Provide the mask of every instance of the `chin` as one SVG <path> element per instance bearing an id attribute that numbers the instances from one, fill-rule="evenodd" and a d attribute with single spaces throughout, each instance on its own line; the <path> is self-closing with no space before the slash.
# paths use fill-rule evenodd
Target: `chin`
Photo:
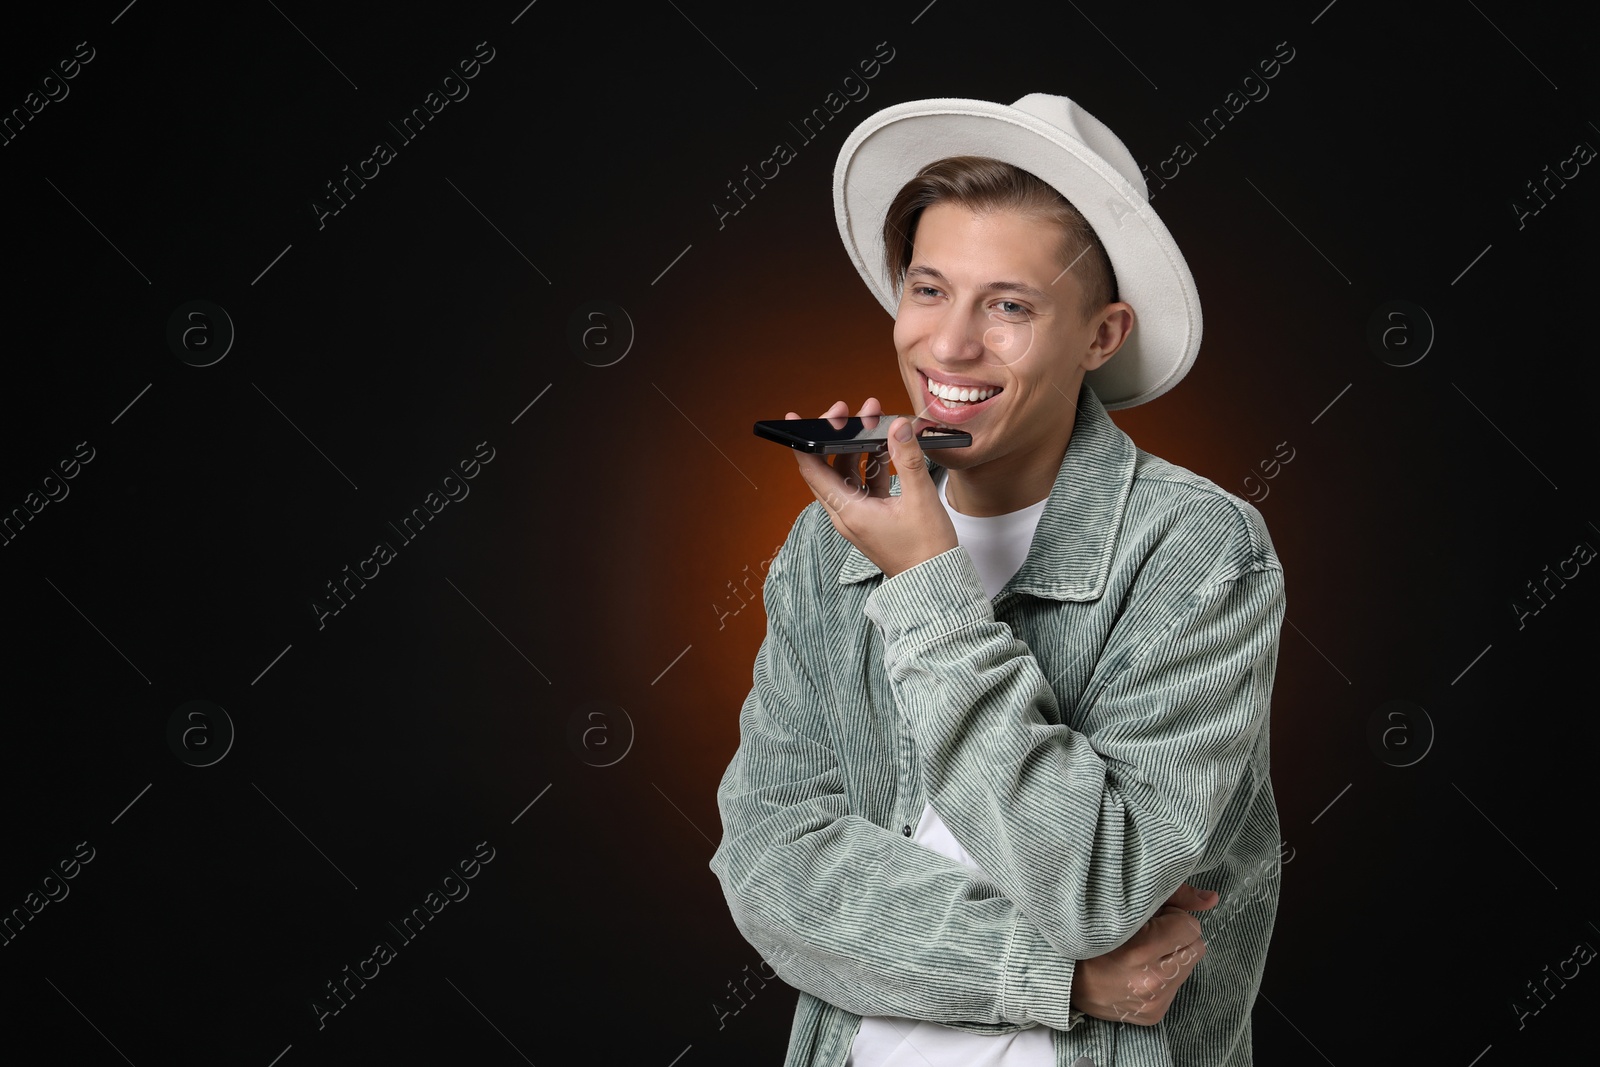
<path id="1" fill-rule="evenodd" d="M 925 455 L 933 462 L 948 469 L 965 471 L 980 464 L 982 460 L 981 456 L 973 456 L 975 445 L 962 448 L 942 448 L 925 450 Z"/>

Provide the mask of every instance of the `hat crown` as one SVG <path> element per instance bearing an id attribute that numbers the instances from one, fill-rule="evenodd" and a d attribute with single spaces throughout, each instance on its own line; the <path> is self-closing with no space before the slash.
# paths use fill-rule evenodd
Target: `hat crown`
<path id="1" fill-rule="evenodd" d="M 1119 137 L 1104 124 L 1067 97 L 1033 92 L 1014 102 L 1013 108 L 1040 119 L 1080 143 L 1119 173 L 1144 200 L 1148 201 L 1147 185 L 1138 165 Z"/>

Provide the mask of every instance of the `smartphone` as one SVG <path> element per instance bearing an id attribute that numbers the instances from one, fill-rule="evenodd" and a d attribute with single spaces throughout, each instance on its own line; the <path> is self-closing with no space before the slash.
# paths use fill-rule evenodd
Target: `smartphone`
<path id="1" fill-rule="evenodd" d="M 887 450 L 887 433 L 897 417 L 908 417 L 885 414 L 876 416 L 857 416 L 787 420 L 760 420 L 753 425 L 756 435 L 802 451 L 820 454 L 879 452 Z M 971 434 L 930 425 L 918 436 L 921 448 L 966 447 L 972 443 Z"/>

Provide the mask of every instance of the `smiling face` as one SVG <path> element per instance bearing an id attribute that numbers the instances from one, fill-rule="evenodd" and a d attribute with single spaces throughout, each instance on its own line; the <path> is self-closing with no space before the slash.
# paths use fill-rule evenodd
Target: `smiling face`
<path id="1" fill-rule="evenodd" d="M 970 447 L 938 450 L 932 457 L 951 471 L 948 495 L 958 510 L 970 514 L 1003 514 L 1044 499 L 1055 481 L 1073 425 L 1079 391 L 1084 375 L 1110 359 L 1132 327 L 1132 308 L 1115 302 L 1085 314 L 1082 286 L 1061 258 L 1063 242 L 1060 226 L 1014 210 L 977 210 L 946 200 L 927 207 L 918 220 L 894 330 L 901 372 L 915 412 L 934 422 L 971 433 Z"/>

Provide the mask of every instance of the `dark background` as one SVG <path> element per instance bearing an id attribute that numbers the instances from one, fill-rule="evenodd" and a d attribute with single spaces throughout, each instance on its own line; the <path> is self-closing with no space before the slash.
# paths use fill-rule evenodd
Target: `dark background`
<path id="1" fill-rule="evenodd" d="M 750 434 L 752 420 L 902 394 L 886 317 L 850 267 L 831 216 L 831 166 L 848 131 L 879 107 L 925 96 L 1072 95 L 1153 168 L 1183 140 L 1197 153 L 1153 200 L 1195 272 L 1207 319 L 1199 363 L 1177 391 L 1114 418 L 1142 446 L 1259 502 L 1285 566 L 1289 593 L 1272 722 L 1275 782 L 1289 862 L 1255 1030 L 1258 1063 L 1541 1063 L 1579 1040 L 1600 993 L 1582 944 L 1600 946 L 1591 869 L 1597 568 L 1581 562 L 1600 541 L 1593 472 L 1593 244 L 1600 179 L 1585 165 L 1534 214 L 1525 183 L 1600 140 L 1590 34 L 1558 5 L 1237 5 L 723 4 L 189 5 L 117 1 L 5 16 L 0 104 L 7 115 L 85 40 L 94 58 L 0 148 L 6 266 L 0 515 L 71 489 L 7 531 L 0 562 L 6 622 L 3 915 L 61 891 L 0 945 L 8 1061 L 49 1063 L 781 1063 L 795 992 L 778 982 L 730 997 L 759 959 L 734 928 L 707 862 L 721 831 L 714 800 L 765 623 L 747 591 L 809 497 L 788 454 Z M 390 929 L 482 841 L 494 857 L 411 944 Z M 494 57 L 410 144 L 389 129 L 483 41 Z M 494 456 L 411 544 L 389 529 L 483 443 Z M 1209 144 L 1193 127 L 1282 43 L 1294 57 Z M 791 129 L 883 43 L 894 56 L 810 144 Z M 311 1001 L 382 939 L 399 955 L 320 1029 Z M 382 139 L 397 155 L 321 227 L 311 204 Z M 321 626 L 313 603 L 382 539 L 398 554 Z M 736 216 L 713 207 L 782 140 L 798 153 Z M 197 299 L 209 309 L 186 342 L 168 342 L 169 321 Z M 94 853 L 70 881 L 42 883 L 83 841 Z M 94 453 L 70 481 L 44 481 L 83 441 Z M 1535 613 L 1525 585 L 1570 561 Z M 1294 459 L 1261 476 L 1282 442 Z"/>

